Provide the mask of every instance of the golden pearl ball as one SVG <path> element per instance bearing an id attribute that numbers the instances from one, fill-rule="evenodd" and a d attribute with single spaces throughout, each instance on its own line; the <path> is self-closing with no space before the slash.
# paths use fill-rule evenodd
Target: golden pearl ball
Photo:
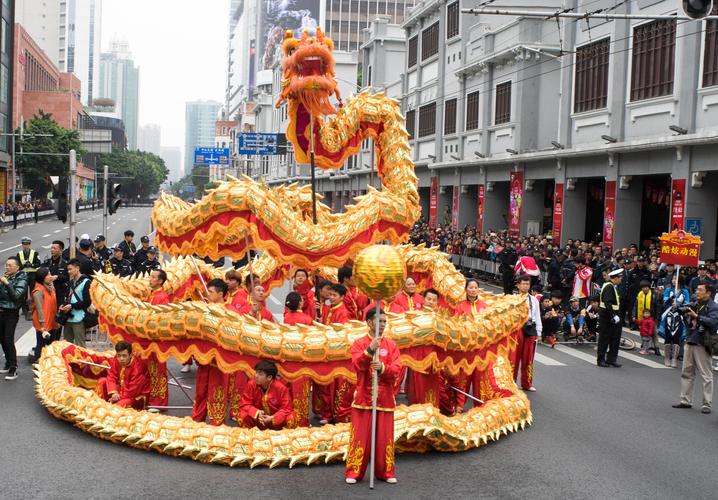
<path id="1" fill-rule="evenodd" d="M 406 265 L 403 258 L 394 247 L 386 245 L 373 245 L 359 252 L 354 260 L 353 275 L 358 288 L 372 300 L 386 299 L 393 298 L 403 286 L 407 275 Z"/>

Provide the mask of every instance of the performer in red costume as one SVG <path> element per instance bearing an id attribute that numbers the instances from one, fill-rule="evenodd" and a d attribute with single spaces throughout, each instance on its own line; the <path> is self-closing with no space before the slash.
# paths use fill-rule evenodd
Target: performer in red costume
<path id="1" fill-rule="evenodd" d="M 192 419 L 198 422 L 204 422 L 209 414 L 209 424 L 217 426 L 224 424 L 226 417 L 229 392 L 229 375 L 222 372 L 215 364 L 211 363 L 207 365 L 199 364 L 197 371 L 195 398 L 192 413 Z M 207 285 L 207 299 L 210 304 L 224 304 L 227 287 L 226 283 L 220 279 L 212 279 Z M 225 306 L 231 310 L 229 306 Z"/>
<path id="2" fill-rule="evenodd" d="M 294 291 L 301 295 L 303 302 L 302 312 L 303 312 L 313 318 L 316 318 L 316 302 L 314 290 L 312 289 L 312 285 L 308 278 L 308 272 L 304 269 L 297 269 L 294 274 Z"/>
<path id="3" fill-rule="evenodd" d="M 166 363 L 159 360 L 155 354 L 150 354 L 147 359 L 146 363 L 150 378 L 151 389 L 149 399 L 149 406 L 167 406 L 169 401 L 168 394 L 168 375 Z M 152 305 L 166 305 L 170 303 L 169 297 L 163 289 L 164 284 L 167 280 L 167 276 L 164 270 L 158 269 L 151 271 L 149 279 L 150 291 L 145 300 Z"/>
<path id="4" fill-rule="evenodd" d="M 122 407 L 131 407 L 138 410 L 144 409 L 150 394 L 150 383 L 146 365 L 140 358 L 132 355 L 132 346 L 128 342 L 120 341 L 115 346 L 116 356 L 109 360 L 110 366 L 107 376 L 99 379 L 95 392 L 105 400 Z"/>
<path id="5" fill-rule="evenodd" d="M 346 266 L 348 267 L 343 267 L 338 270 L 338 278 L 339 284 L 345 285 L 347 292 L 344 298 L 344 303 L 349 313 L 351 319 L 361 320 L 361 313 L 368 303 L 368 298 L 357 287 L 353 277 L 353 268 Z"/>
<path id="6" fill-rule="evenodd" d="M 332 383 L 324 385 L 312 382 L 312 405 L 313 413 L 319 416 L 319 423 L 323 425 L 332 420 L 333 416 L 334 396 Z M 319 295 L 319 301 L 317 304 L 318 310 L 317 314 L 318 320 L 325 324 L 323 312 L 324 308 L 331 306 L 331 297 L 333 294 L 333 283 L 327 280 L 318 279 L 317 288 Z M 340 316 L 344 313 L 339 313 Z"/>
<path id="7" fill-rule="evenodd" d="M 309 426 L 309 406 L 310 390 L 312 383 L 311 379 L 307 377 L 302 377 L 290 384 L 295 417 L 298 426 Z M 313 325 L 313 318 L 303 312 L 303 297 L 297 292 L 290 292 L 285 299 L 285 304 L 284 323 L 288 325 L 295 325 L 299 324 L 308 325 Z"/>
<path id="8" fill-rule="evenodd" d="M 370 311 L 376 309 L 376 304 L 377 304 L 375 300 L 371 300 L 367 306 L 364 309 L 362 313 L 362 319 L 366 321 L 367 313 Z M 385 299 L 380 299 L 380 308 L 383 310 L 389 310 L 392 301 Z"/>
<path id="9" fill-rule="evenodd" d="M 416 292 L 416 282 L 412 277 L 408 277 L 406 280 L 402 291 L 397 294 L 390 307 L 390 312 L 399 314 L 409 310 L 421 310 L 423 305 L 423 296 Z"/>
<path id="10" fill-rule="evenodd" d="M 226 299 L 226 303 L 231 306 L 231 309 L 238 311 L 247 301 L 247 289 L 242 288 L 242 279 L 240 273 L 233 269 L 231 269 L 225 273 L 225 282 L 228 287 L 228 291 Z M 258 283 L 258 276 L 257 278 L 256 277 Z"/>
<path id="11" fill-rule="evenodd" d="M 412 369 L 410 373 L 408 385 L 408 392 L 409 404 L 421 404 L 430 403 L 439 409 L 439 402 L 441 379 L 440 375 L 429 367 L 426 372 L 422 372 Z M 431 288 L 424 291 L 423 296 L 423 311 L 430 312 L 434 312 L 438 309 L 439 294 L 435 289 Z"/>
<path id="12" fill-rule="evenodd" d="M 343 377 L 338 377 L 333 380 L 331 391 L 332 414 L 331 418 L 334 423 L 344 423 L 349 421 L 351 411 L 351 407 L 355 386 L 350 381 Z M 329 295 L 330 305 L 325 305 L 323 312 L 324 324 L 329 325 L 338 323 L 343 324 L 349 322 L 351 317 L 345 306 L 345 299 L 347 291 L 344 285 L 338 284 L 333 284 Z M 326 411 L 325 416 L 330 414 Z"/>
<path id="13" fill-rule="evenodd" d="M 533 368 L 536 343 L 542 332 L 542 326 L 538 300 L 533 296 L 529 294 L 531 286 L 531 277 L 527 275 L 522 275 L 517 280 L 517 287 L 519 295 L 525 297 L 529 311 L 529 317 L 521 332 L 517 335 L 518 343 L 512 362 L 514 370 L 514 379 L 517 380 L 520 370 L 521 378 L 521 385 L 524 390 L 535 392 L 536 390 L 533 384 Z"/>
<path id="14" fill-rule="evenodd" d="M 255 284 L 253 291 L 248 302 L 241 307 L 238 312 L 243 315 L 249 315 L 258 320 L 264 320 L 274 322 L 273 314 L 267 309 L 265 302 L 266 294 L 264 287 L 259 284 Z"/>
<path id="15" fill-rule="evenodd" d="M 240 423 L 245 427 L 256 427 L 262 430 L 278 430 L 295 427 L 296 423 L 290 391 L 284 383 L 276 378 L 278 371 L 274 361 L 262 360 L 255 365 L 255 379 L 250 381 L 244 391 L 240 405 Z"/>
<path id="16" fill-rule="evenodd" d="M 352 485 L 363 478 L 370 461 L 371 449 L 373 370 L 377 371 L 378 379 L 375 467 L 375 476 L 389 483 L 396 483 L 394 451 L 394 410 L 395 406 L 394 391 L 395 380 L 400 371 L 399 350 L 393 340 L 381 336 L 386 325 L 386 318 L 382 310 L 377 313 L 375 309 L 367 313 L 367 323 L 370 333 L 354 342 L 351 349 L 353 368 L 357 375 L 356 390 L 351 412 L 350 441 L 346 459 L 345 480 Z M 375 320 L 379 323 L 379 337 L 375 337 Z M 378 353 L 378 361 L 373 361 L 375 352 Z"/>
<path id="17" fill-rule="evenodd" d="M 344 303 L 344 297 L 346 296 L 347 290 L 343 285 L 337 284 L 333 284 L 329 293 L 329 304 L 324 304 L 322 307 L 322 324 L 329 325 L 335 323 L 340 323 L 342 324 L 350 321 L 351 317 Z"/>

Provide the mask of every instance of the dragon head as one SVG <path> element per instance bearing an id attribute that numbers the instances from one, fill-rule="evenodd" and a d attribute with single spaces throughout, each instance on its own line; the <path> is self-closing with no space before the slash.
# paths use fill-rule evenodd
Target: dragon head
<path id="1" fill-rule="evenodd" d="M 333 55 L 333 43 L 331 39 L 325 36 L 321 29 L 317 28 L 316 37 L 311 37 L 307 31 L 303 32 L 300 39 L 294 38 L 293 30 L 286 30 L 282 48 L 284 56 L 283 61 L 283 69 L 282 92 L 277 103 L 277 108 L 286 99 L 295 99 L 305 107 L 309 113 L 315 115 L 337 113 L 334 107 L 329 100 L 329 96 L 335 94 L 341 105 L 341 100 L 335 78 L 335 63 Z"/>

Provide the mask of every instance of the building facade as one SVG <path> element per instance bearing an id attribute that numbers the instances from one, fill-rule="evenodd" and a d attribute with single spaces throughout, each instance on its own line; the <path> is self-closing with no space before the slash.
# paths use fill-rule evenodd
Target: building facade
<path id="1" fill-rule="evenodd" d="M 161 127 L 157 124 L 147 124 L 139 127 L 137 139 L 137 150 L 149 152 L 161 157 Z"/>
<path id="2" fill-rule="evenodd" d="M 127 42 L 113 40 L 110 53 L 102 53 L 100 58 L 99 83 L 97 97 L 112 99 L 115 104 L 115 108 L 124 123 L 128 141 L 128 149 L 133 150 L 138 149 L 137 137 L 138 133 L 139 97 L 139 83 L 140 71 L 133 61 Z"/>
<path id="3" fill-rule="evenodd" d="M 83 104 L 89 105 L 97 95 L 99 84 L 98 78 L 101 34 L 101 0 L 58 0 L 53 2 L 44 0 L 16 0 L 16 10 L 15 21 L 21 24 L 61 71 L 75 74 L 82 83 L 81 93 Z"/>
<path id="4" fill-rule="evenodd" d="M 221 106 L 220 102 L 200 100 L 186 103 L 185 125 L 185 153 L 184 155 L 185 173 L 191 172 L 194 159 L 194 149 L 198 147 L 213 147 L 215 142 L 215 125 Z"/>
<path id="5" fill-rule="evenodd" d="M 168 180 L 173 182 L 177 182 L 185 175 L 184 172 L 182 160 L 182 153 L 181 148 L 172 146 L 174 147 L 162 147 L 160 155 L 164 161 L 169 171 Z"/>
<path id="6" fill-rule="evenodd" d="M 0 133 L 0 171 L 0 204 L 5 204 L 12 194 L 12 184 L 14 175 L 13 160 L 14 162 L 13 147 L 14 141 L 12 136 L 6 134 L 13 134 L 12 119 L 15 96 L 14 88 L 12 84 L 14 73 L 14 14 L 13 7 L 15 2 L 1 2 L 0 7 Z"/>

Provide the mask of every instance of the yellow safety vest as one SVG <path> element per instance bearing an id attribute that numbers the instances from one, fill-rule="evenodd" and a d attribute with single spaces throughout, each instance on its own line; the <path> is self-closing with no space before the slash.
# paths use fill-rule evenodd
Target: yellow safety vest
<path id="1" fill-rule="evenodd" d="M 603 298 L 603 294 L 606 287 L 610 285 L 613 288 L 616 300 L 616 304 L 612 304 L 612 311 L 620 311 L 620 298 L 618 294 L 615 286 L 610 282 L 606 282 L 602 286 L 599 299 L 599 308 L 606 309 Z"/>
<path id="2" fill-rule="evenodd" d="M 31 267 L 27 269 L 23 269 L 27 261 L 28 262 L 33 263 L 35 255 L 35 252 L 32 248 L 29 253 L 28 260 L 26 261 L 24 256 L 24 252 L 22 251 L 18 252 L 18 256 L 21 262 L 21 269 L 22 269 L 26 272 L 36 272 L 36 269 Z"/>

